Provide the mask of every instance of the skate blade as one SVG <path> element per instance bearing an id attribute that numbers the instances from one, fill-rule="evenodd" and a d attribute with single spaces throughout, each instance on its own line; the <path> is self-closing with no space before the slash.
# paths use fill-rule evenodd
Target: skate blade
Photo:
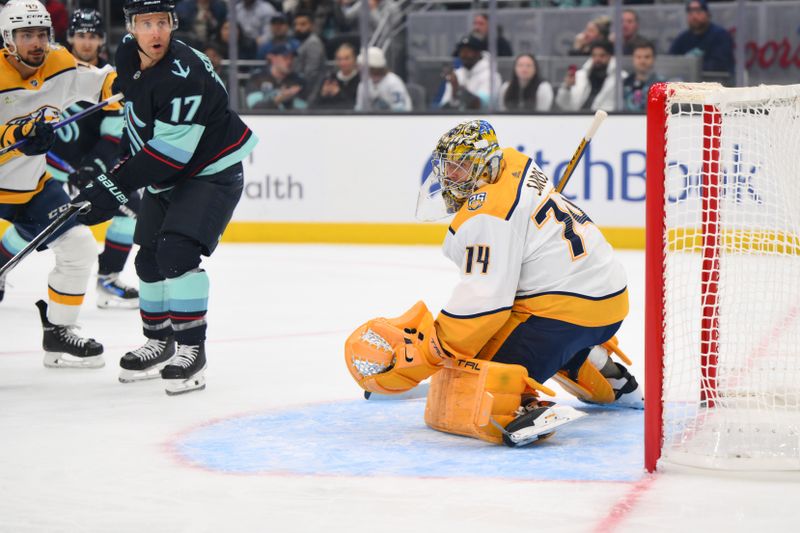
<path id="1" fill-rule="evenodd" d="M 539 440 L 551 437 L 556 428 L 588 415 L 569 406 L 555 405 L 537 419 L 535 425 L 518 430 L 509 435 L 510 440 L 514 443 L 516 447 L 521 447 Z"/>
<path id="2" fill-rule="evenodd" d="M 45 352 L 43 364 L 46 368 L 67 368 L 90 369 L 97 369 L 105 366 L 105 362 L 102 355 L 83 357 L 79 357 L 59 352 Z"/>
<path id="3" fill-rule="evenodd" d="M 183 394 L 197 390 L 201 390 L 205 389 L 206 383 L 205 385 L 204 369 L 202 369 L 191 377 L 185 380 L 177 379 L 167 379 L 163 380 L 165 385 L 165 391 L 167 395 L 172 396 Z"/>
<path id="4" fill-rule="evenodd" d="M 96 303 L 98 308 L 103 309 L 139 309 L 139 299 L 122 299 L 114 297 L 105 298 L 99 297 Z"/>
<path id="5" fill-rule="evenodd" d="M 160 370 L 169 362 L 165 362 L 145 370 L 134 370 L 120 369 L 119 380 L 120 383 L 131 383 L 135 382 L 155 379 L 160 377 Z"/>

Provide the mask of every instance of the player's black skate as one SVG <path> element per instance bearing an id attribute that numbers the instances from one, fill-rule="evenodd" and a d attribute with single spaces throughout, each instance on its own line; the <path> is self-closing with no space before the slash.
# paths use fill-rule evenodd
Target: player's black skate
<path id="1" fill-rule="evenodd" d="M 121 369 L 119 379 L 120 383 L 128 383 L 160 377 L 160 371 L 175 354 L 175 344 L 174 339 L 171 335 L 167 340 L 148 339 L 144 345 L 125 354 L 120 360 Z"/>
<path id="2" fill-rule="evenodd" d="M 97 307 L 104 309 L 136 309 L 139 305 L 139 294 L 137 289 L 126 285 L 119 280 L 119 273 L 113 273 L 105 275 L 98 275 L 97 292 Z"/>
<path id="3" fill-rule="evenodd" d="M 5 291 L 5 280 L 6 276 L 1 274 L 0 279 L 0 303 L 3 300 Z"/>
<path id="4" fill-rule="evenodd" d="M 547 401 L 543 401 L 533 398 L 519 407 L 516 413 L 516 418 L 510 422 L 503 428 L 492 420 L 495 425 L 503 434 L 503 442 L 509 447 L 522 447 L 552 436 L 556 428 L 587 415 L 569 406 L 560 405 Z"/>
<path id="5" fill-rule="evenodd" d="M 92 338 L 84 338 L 75 334 L 73 330 L 76 326 L 62 326 L 51 324 L 47 318 L 47 302 L 40 300 L 35 304 L 39 310 L 41 320 L 44 331 L 43 336 L 43 347 L 45 352 L 44 361 L 44 366 L 52 368 L 100 368 L 106 365 L 101 355 L 103 351 L 103 346 Z"/>
<path id="6" fill-rule="evenodd" d="M 161 376 L 164 381 L 166 393 L 171 396 L 195 390 L 201 390 L 205 388 L 204 371 L 206 367 L 206 357 L 203 342 L 198 345 L 190 345 L 178 344 L 175 357 L 161 371 Z"/>

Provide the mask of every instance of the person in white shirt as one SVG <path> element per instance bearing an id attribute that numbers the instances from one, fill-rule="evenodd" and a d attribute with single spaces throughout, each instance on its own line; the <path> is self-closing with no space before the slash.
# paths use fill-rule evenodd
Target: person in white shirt
<path id="1" fill-rule="evenodd" d="M 616 63 L 613 57 L 613 45 L 608 41 L 595 41 L 591 47 L 591 58 L 578 70 L 569 69 L 561 86 L 558 90 L 556 97 L 556 103 L 560 109 L 565 111 L 596 110 L 614 111 L 616 109 L 615 102 L 615 77 Z M 622 76 L 623 80 L 627 74 L 623 70 Z"/>
<path id="2" fill-rule="evenodd" d="M 504 82 L 501 88 L 500 110 L 507 111 L 547 111 L 551 109 L 554 96 L 551 84 L 541 78 L 535 57 L 527 52 L 516 56 L 511 80 Z"/>
<path id="3" fill-rule="evenodd" d="M 394 111 L 403 112 L 412 110 L 412 102 L 404 82 L 401 78 L 388 69 L 385 56 L 382 50 L 377 47 L 368 47 L 366 60 L 369 72 L 367 80 L 361 81 L 357 89 L 356 103 L 355 110 L 360 111 Z M 358 59 L 359 65 L 363 64 L 364 58 L 360 53 Z"/>
<path id="4" fill-rule="evenodd" d="M 482 50 L 483 43 L 472 34 L 461 39 L 457 45 L 457 53 L 462 66 L 452 71 L 447 71 L 444 77 L 446 82 L 440 103 L 440 107 L 445 108 L 467 110 L 483 110 L 488 109 L 490 102 L 496 102 L 502 82 L 500 75 L 495 71 L 491 73 L 490 64 L 490 54 Z"/>

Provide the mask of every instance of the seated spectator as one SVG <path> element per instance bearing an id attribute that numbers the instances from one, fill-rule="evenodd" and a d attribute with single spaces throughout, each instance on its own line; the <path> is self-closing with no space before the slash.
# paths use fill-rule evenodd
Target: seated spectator
<path id="1" fill-rule="evenodd" d="M 516 57 L 511 80 L 503 83 L 501 90 L 500 109 L 506 111 L 547 111 L 551 109 L 554 96 L 551 84 L 541 78 L 535 58 L 532 54 L 523 53 Z"/>
<path id="2" fill-rule="evenodd" d="M 230 59 L 229 45 L 230 41 L 230 23 L 227 19 L 220 27 L 218 32 L 214 35 L 210 43 L 217 47 L 221 52 L 224 59 Z M 237 41 L 238 43 L 238 59 L 256 59 L 256 46 L 255 41 L 251 39 L 242 31 L 241 27 L 237 23 L 238 35 Z"/>
<path id="3" fill-rule="evenodd" d="M 312 15 L 313 25 L 313 31 L 324 40 L 335 36 L 337 32 L 336 22 L 334 14 L 335 4 L 335 0 L 287 0 L 283 2 L 283 11 L 287 13 L 294 14 L 300 12 L 307 12 Z"/>
<path id="4" fill-rule="evenodd" d="M 292 70 L 292 65 L 294 58 L 294 50 L 284 44 L 273 48 L 267 56 L 268 64 L 267 68 L 254 73 L 248 81 L 245 88 L 246 104 L 248 109 L 278 109 L 282 110 L 303 109 L 307 107 L 304 90 L 306 86 L 305 80 Z"/>
<path id="5" fill-rule="evenodd" d="M 277 12 L 273 5 L 263 0 L 241 0 L 237 3 L 236 12 L 236 19 L 245 34 L 256 42 L 257 47 L 267 42 L 271 38 L 269 21 Z"/>
<path id="6" fill-rule="evenodd" d="M 483 43 L 482 51 L 489 51 L 489 44 L 488 40 L 489 28 L 489 18 L 487 14 L 479 13 L 474 16 L 471 33 Z M 513 54 L 510 42 L 503 37 L 501 27 L 497 25 L 497 35 L 496 39 L 497 45 L 497 53 L 498 57 L 511 57 Z"/>
<path id="7" fill-rule="evenodd" d="M 562 84 L 557 91 L 556 102 L 560 109 L 566 111 L 595 110 L 602 109 L 608 111 L 615 111 L 615 73 L 616 65 L 613 55 L 613 46 L 608 40 L 594 42 L 591 47 L 591 58 L 578 70 L 569 69 Z"/>
<path id="8" fill-rule="evenodd" d="M 178 28 L 183 31 L 188 31 L 192 35 L 194 39 L 200 42 L 206 42 L 210 40 L 222 24 L 227 18 L 227 7 L 224 1 L 220 0 L 181 0 L 176 6 L 175 10 L 179 21 Z"/>
<path id="9" fill-rule="evenodd" d="M 622 13 L 622 21 L 621 30 L 623 41 L 623 55 L 629 55 L 633 54 L 634 44 L 642 40 L 646 39 L 639 34 L 639 21 L 638 14 L 634 11 L 630 9 L 625 9 Z M 653 46 L 655 45 L 651 42 Z"/>
<path id="10" fill-rule="evenodd" d="M 259 47 L 257 54 L 259 58 L 263 58 L 274 46 L 281 45 L 286 45 L 293 48 L 296 52 L 300 45 L 300 42 L 292 37 L 289 25 L 289 18 L 283 13 L 277 13 L 270 19 L 271 35 L 271 39 Z"/>
<path id="11" fill-rule="evenodd" d="M 732 79 L 734 71 L 733 41 L 730 34 L 722 27 L 711 22 L 708 6 L 706 0 L 689 0 L 686 5 L 686 17 L 688 29 L 681 33 L 673 42 L 669 51 L 669 55 L 681 55 L 702 57 L 702 70 L 708 72 L 727 72 Z"/>
<path id="12" fill-rule="evenodd" d="M 388 69 L 385 56 L 382 50 L 377 47 L 368 47 L 366 61 L 369 73 L 368 79 L 360 82 L 357 89 L 356 106 L 356 111 L 412 111 L 411 99 L 403 80 Z M 358 63 L 363 64 L 364 58 L 359 54 Z"/>
<path id="13" fill-rule="evenodd" d="M 482 44 L 475 36 L 469 35 L 460 40 L 457 46 L 457 51 L 461 66 L 455 70 L 449 69 L 445 71 L 444 76 L 445 81 L 443 94 L 439 102 L 440 107 L 452 109 L 471 110 L 488 109 L 490 101 L 496 101 L 503 81 L 497 72 L 490 72 L 490 56 L 488 52 L 481 51 Z M 494 82 L 494 93 L 490 90 Z"/>
<path id="14" fill-rule="evenodd" d="M 321 109 L 354 109 L 357 95 L 357 89 L 360 82 L 360 76 L 356 61 L 356 49 L 350 43 L 343 43 L 338 48 L 335 55 L 337 70 L 323 80 L 319 92 L 314 100 L 313 107 Z"/>
<path id="15" fill-rule="evenodd" d="M 568 55 L 590 55 L 592 43 L 599 40 L 608 40 L 610 31 L 611 22 L 608 16 L 602 15 L 587 22 L 585 29 L 581 32 L 577 34 L 574 40 L 572 48 L 569 50 Z"/>
<path id="16" fill-rule="evenodd" d="M 654 69 L 655 55 L 655 48 L 652 42 L 642 39 L 632 43 L 633 49 L 632 57 L 633 72 L 623 79 L 623 110 L 646 112 L 647 98 L 650 87 L 655 83 L 665 81 L 663 77 L 657 74 Z"/>
<path id="17" fill-rule="evenodd" d="M 293 69 L 304 79 L 311 90 L 315 90 L 324 75 L 326 58 L 325 47 L 319 36 L 314 33 L 312 15 L 308 12 L 297 12 L 294 18 L 294 37 L 300 44 L 296 51 L 297 55 Z"/>

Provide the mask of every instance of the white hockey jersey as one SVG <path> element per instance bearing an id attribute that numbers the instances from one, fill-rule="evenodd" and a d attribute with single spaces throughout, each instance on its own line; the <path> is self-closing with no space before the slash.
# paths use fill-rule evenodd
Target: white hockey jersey
<path id="1" fill-rule="evenodd" d="M 0 131 L 8 124 L 20 124 L 32 119 L 44 118 L 49 121 L 59 120 L 63 110 L 78 101 L 96 102 L 111 96 L 111 85 L 116 75 L 110 65 L 100 69 L 78 61 L 64 48 L 55 45 L 48 54 L 44 63 L 31 78 L 23 79 L 18 72 L 9 62 L 7 52 L 0 54 Z M 0 156 L 0 204 L 23 204 L 41 190 L 49 175 L 45 170 L 46 162 L 45 155 L 27 156 L 16 150 Z M 107 109 L 120 109 L 120 104 L 113 104 Z"/>
<path id="2" fill-rule="evenodd" d="M 447 351 L 459 358 L 477 357 L 491 358 L 515 327 L 533 315 L 590 327 L 609 325 L 623 320 L 628 311 L 627 281 L 623 267 L 614 257 L 613 250 L 600 231 L 580 208 L 555 191 L 549 179 L 531 159 L 508 147 L 504 151 L 503 166 L 498 181 L 475 191 L 454 217 L 444 243 L 444 253 L 461 269 L 461 278 L 450 299 L 437 318 L 436 327 L 440 342 Z"/>

